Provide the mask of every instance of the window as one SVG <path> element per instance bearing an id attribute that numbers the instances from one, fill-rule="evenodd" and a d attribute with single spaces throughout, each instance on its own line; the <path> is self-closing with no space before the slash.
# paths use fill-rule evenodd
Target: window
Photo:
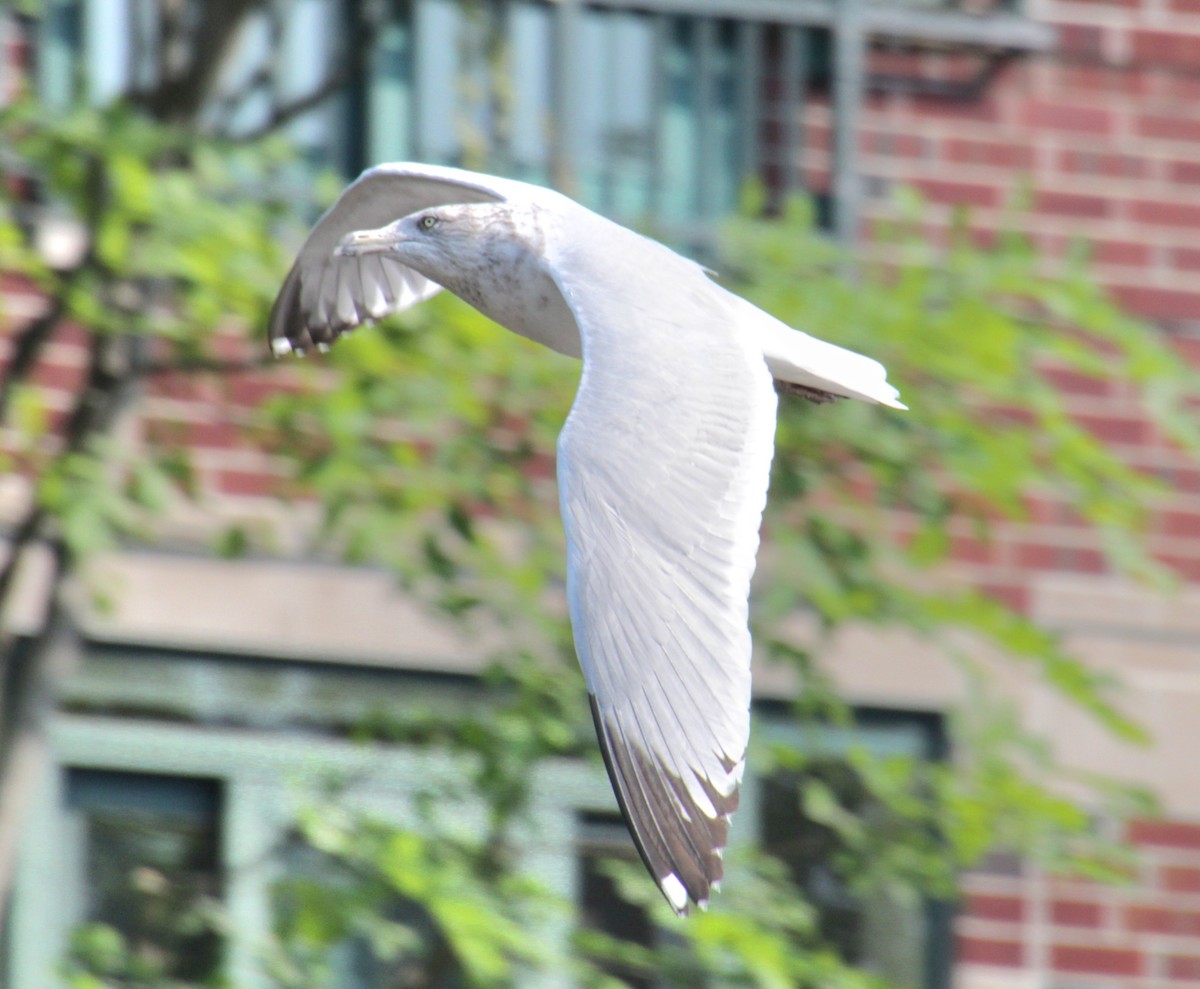
<path id="1" fill-rule="evenodd" d="M 280 868 L 271 892 L 273 923 L 294 969 L 325 972 L 325 984 L 345 989 L 390 989 L 412 986 L 424 989 L 466 989 L 468 983 L 459 960 L 427 911 L 419 904 L 396 893 L 382 878 L 314 848 L 297 832 L 288 834 L 272 858 Z M 404 930 L 406 937 L 392 941 L 382 932 Z"/>
<path id="2" fill-rule="evenodd" d="M 78 880 L 74 887 L 83 898 L 79 920 L 85 924 L 102 924 L 120 933 L 124 943 L 123 976 L 139 971 L 197 984 L 217 974 L 221 944 L 208 907 L 221 895 L 219 816 L 221 792 L 216 781 L 121 772 L 69 769 L 65 795 L 69 826 L 79 837 L 71 844 Z M 86 970 L 95 964 L 84 939 L 77 939 L 73 962 Z"/>
<path id="3" fill-rule="evenodd" d="M 620 895 L 613 880 L 604 869 L 607 862 L 640 862 L 624 822 L 618 813 L 584 812 L 579 818 L 577 848 L 582 926 L 586 929 L 643 947 L 653 947 L 657 935 L 651 920 L 643 909 L 629 904 Z M 626 983 L 632 989 L 655 989 L 655 981 L 644 973 L 615 961 L 604 966 L 610 974 Z"/>
<path id="4" fill-rule="evenodd" d="M 841 806 L 881 828 L 889 828 L 885 809 L 872 805 L 870 796 L 844 753 L 853 746 L 881 755 L 895 754 L 934 760 L 945 758 L 945 739 L 937 716 L 872 709 L 857 710 L 853 728 L 823 729 L 801 769 L 780 769 L 757 781 L 757 812 L 762 848 L 785 863 L 794 881 L 818 909 L 820 931 L 849 963 L 887 977 L 890 982 L 905 989 L 941 989 L 949 985 L 951 959 L 949 949 L 949 916 L 946 905 L 932 902 L 913 904 L 883 892 L 866 898 L 853 894 L 833 865 L 842 849 L 837 832 L 804 813 L 802 795 L 804 784 L 815 782 L 827 789 Z M 763 735 L 798 748 L 781 722 L 766 725 Z"/>
<path id="5" fill-rule="evenodd" d="M 757 104 L 763 86 L 762 29 L 727 17 L 653 13 L 598 4 L 556 5 L 528 1 L 487 4 L 468 12 L 453 0 L 417 0 L 409 15 L 388 23 L 368 60 L 368 78 L 360 108 L 363 163 L 408 158 L 474 167 L 484 166 L 535 182 L 557 182 L 598 209 L 634 222 L 653 218 L 668 225 L 693 224 L 725 214 L 733 208 L 748 168 L 756 168 L 760 126 Z"/>
<path id="6" fill-rule="evenodd" d="M 950 984 L 949 915 L 944 905 L 933 903 L 913 904 L 882 894 L 865 899 L 853 895 L 832 865 L 841 850 L 836 832 L 804 815 L 798 791 L 805 782 L 820 780 L 848 810 L 871 815 L 868 795 L 844 755 L 850 746 L 862 747 L 880 754 L 901 754 L 930 759 L 945 757 L 940 723 L 934 716 L 864 709 L 857 713 L 856 724 L 849 729 L 809 728 L 803 736 L 813 744 L 799 746 L 794 722 L 770 703 L 756 705 L 755 731 L 766 743 L 779 742 L 813 751 L 802 770 L 782 770 L 765 777 L 751 778 L 752 758 L 736 826 L 756 834 L 762 848 L 782 861 L 818 912 L 821 935 L 850 963 L 885 976 L 903 989 L 943 989 Z M 579 815 L 577 845 L 578 893 L 584 929 L 645 947 L 663 947 L 664 932 L 656 929 L 643 910 L 623 900 L 605 865 L 615 862 L 640 863 L 621 817 L 615 814 L 590 812 Z M 606 970 L 636 989 L 665 989 L 671 985 L 632 966 L 610 961 Z"/>

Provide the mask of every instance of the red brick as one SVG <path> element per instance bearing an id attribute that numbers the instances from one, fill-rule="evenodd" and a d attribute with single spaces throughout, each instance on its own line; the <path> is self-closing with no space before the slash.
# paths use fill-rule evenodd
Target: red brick
<path id="1" fill-rule="evenodd" d="M 278 495 L 280 491 L 280 478 L 266 473 L 241 470 L 222 470 L 217 473 L 214 487 L 224 494 L 262 497 Z"/>
<path id="2" fill-rule="evenodd" d="M 1100 903 L 1076 900 L 1054 900 L 1051 904 L 1050 914 L 1053 923 L 1062 926 L 1089 927 L 1100 927 L 1102 922 L 1103 909 Z"/>
<path id="3" fill-rule="evenodd" d="M 1170 9 L 1177 12 L 1190 13 L 1200 13 L 1200 0 L 1169 0 Z"/>
<path id="4" fill-rule="evenodd" d="M 997 123 L 1000 119 L 999 107 L 994 100 L 987 99 L 973 100 L 951 100 L 931 98 L 913 99 L 911 107 L 916 116 L 944 120 L 966 120 L 978 122 Z"/>
<path id="5" fill-rule="evenodd" d="M 35 282 L 27 276 L 3 270 L 0 274 L 0 295 L 15 294 L 21 295 L 40 294 Z"/>
<path id="6" fill-rule="evenodd" d="M 1083 526 L 1088 524 L 1073 504 L 1055 499 L 1031 497 L 1026 499 L 1026 505 L 1030 518 L 1033 522 L 1059 526 Z"/>
<path id="7" fill-rule="evenodd" d="M 211 448 L 226 450 L 241 445 L 238 431 L 230 421 L 219 419 L 214 422 L 187 422 L 187 444 L 191 446 L 207 446 Z"/>
<path id="8" fill-rule="evenodd" d="M 1191 470 L 1179 467 L 1161 469 L 1155 472 L 1166 481 L 1177 493 L 1200 494 L 1200 470 Z"/>
<path id="9" fill-rule="evenodd" d="M 962 936 L 958 938 L 957 960 L 961 962 L 995 966 L 1020 967 L 1025 964 L 1025 954 L 1023 945 L 1019 942 L 1015 941 Z"/>
<path id="10" fill-rule="evenodd" d="M 1184 359 L 1195 365 L 1200 366 L 1200 337 L 1179 336 L 1169 342 Z"/>
<path id="11" fill-rule="evenodd" d="M 1077 413 L 1073 417 L 1077 423 L 1097 438 L 1107 443 L 1139 444 L 1144 443 L 1148 435 L 1145 420 L 1136 418 Z"/>
<path id="12" fill-rule="evenodd" d="M 1136 127 L 1138 135 L 1149 138 L 1155 138 L 1179 141 L 1200 141 L 1200 119 L 1192 119 L 1179 116 L 1181 115 L 1145 114 L 1138 117 Z"/>
<path id="13" fill-rule="evenodd" d="M 239 405 L 254 407 L 260 405 L 267 399 L 280 391 L 279 382 L 264 374 L 239 374 L 226 379 L 227 392 L 233 402 Z"/>
<path id="14" fill-rule="evenodd" d="M 1020 543 L 1015 548 L 1013 560 L 1016 566 L 1027 569 L 1060 571 L 1086 573 L 1103 573 L 1107 566 L 1103 554 L 1092 548 L 1036 543 Z"/>
<path id="15" fill-rule="evenodd" d="M 944 154 L 947 160 L 957 163 L 980 164 L 1006 168 L 1028 169 L 1034 166 L 1034 151 L 1031 146 L 999 141 L 973 140 L 961 138 L 950 138 L 945 141 Z"/>
<path id="16" fill-rule="evenodd" d="M 1156 82 L 1155 95 L 1170 103 L 1193 102 L 1200 98 L 1200 75 L 1170 71 L 1166 72 L 1141 73 Z"/>
<path id="17" fill-rule="evenodd" d="M 1132 155 L 1073 149 L 1065 149 L 1059 154 L 1058 161 L 1060 169 L 1066 172 L 1077 174 L 1097 175 L 1106 177 L 1143 178 L 1150 173 L 1150 163 L 1148 159 Z"/>
<path id="18" fill-rule="evenodd" d="M 1195 868 L 1180 866 L 1164 866 L 1160 874 L 1160 883 L 1163 888 L 1172 892 L 1191 893 L 1200 893 L 1200 868 Z"/>
<path id="19" fill-rule="evenodd" d="M 1147 318 L 1168 321 L 1183 320 L 1190 321 L 1200 319 L 1200 291 L 1158 288 L 1147 286 L 1121 285 L 1112 287 L 1110 291 L 1119 304 L 1128 310 Z"/>
<path id="20" fill-rule="evenodd" d="M 988 564 L 997 562 L 998 555 L 997 546 L 993 541 L 958 535 L 950 535 L 949 557 L 957 561 L 978 564 Z"/>
<path id="21" fill-rule="evenodd" d="M 1181 184 L 1200 184 L 1200 162 L 1190 161 L 1173 161 L 1168 163 L 1167 174 L 1170 181 Z"/>
<path id="22" fill-rule="evenodd" d="M 1128 840 L 1136 844 L 1188 849 L 1200 849 L 1200 825 L 1175 821 L 1151 820 L 1138 820 L 1130 823 L 1127 832 Z"/>
<path id="23" fill-rule="evenodd" d="M 1142 971 L 1142 955 L 1136 950 L 1124 948 L 1107 948 L 1094 946 L 1060 945 L 1051 946 L 1051 968 L 1058 972 L 1081 973 L 1105 975 L 1139 975 Z"/>
<path id="24" fill-rule="evenodd" d="M 1131 50 L 1134 60 L 1161 65 L 1169 65 L 1191 70 L 1200 65 L 1200 34 L 1188 33 L 1178 30 L 1133 30 L 1131 34 Z"/>
<path id="25" fill-rule="evenodd" d="M 984 184 L 940 179 L 931 179 L 923 178 L 916 181 L 914 185 L 921 190 L 931 202 L 949 205 L 965 205 L 991 207 L 999 205 L 1001 198 L 1001 193 L 998 187 Z"/>
<path id="26" fill-rule="evenodd" d="M 1145 905 L 1135 905 L 1127 908 L 1125 912 L 1125 924 L 1128 929 L 1135 932 L 1189 936 L 1193 937 L 1200 935 L 1200 912 Z"/>
<path id="27" fill-rule="evenodd" d="M 972 894 L 967 897 L 966 910 L 973 917 L 987 920 L 1021 922 L 1025 916 L 1025 902 L 1021 897 L 996 895 Z"/>
<path id="28" fill-rule="evenodd" d="M 983 581 L 980 585 L 980 592 L 998 601 L 1019 613 L 1028 613 L 1030 609 L 1031 597 L 1031 588 L 1023 583 L 1018 583 Z"/>
<path id="29" fill-rule="evenodd" d="M 1148 266 L 1152 259 L 1152 250 L 1149 244 L 1121 241 L 1098 240 L 1089 242 L 1092 259 L 1097 263 L 1130 266 Z"/>
<path id="30" fill-rule="evenodd" d="M 1169 266 L 1178 270 L 1193 271 L 1200 270 L 1200 249 L 1192 248 L 1177 247 L 1171 249 L 1169 253 Z"/>
<path id="31" fill-rule="evenodd" d="M 1106 197 L 1084 194 L 1041 190 L 1035 194 L 1034 212 L 1076 217 L 1101 218 L 1109 216 L 1112 209 L 1112 201 Z"/>
<path id="32" fill-rule="evenodd" d="M 806 149 L 825 151 L 832 151 L 832 129 L 829 125 L 822 123 L 814 123 L 805 121 L 804 142 Z"/>
<path id="33" fill-rule="evenodd" d="M 1190 512 L 1179 510 L 1167 510 L 1160 513 L 1157 518 L 1161 531 L 1170 536 L 1185 538 L 1200 538 L 1200 512 Z"/>
<path id="34" fill-rule="evenodd" d="M 1065 55 L 1092 57 L 1099 57 L 1103 55 L 1104 31 L 1099 26 L 1074 23 L 1055 24 L 1059 51 Z"/>
<path id="35" fill-rule="evenodd" d="M 874 48 L 867 53 L 870 70 L 874 73 L 883 73 L 899 76 L 919 76 L 923 74 L 924 62 L 922 53 L 912 49 Z"/>
<path id="36" fill-rule="evenodd" d="M 1177 956 L 1169 956 L 1166 960 L 1166 977 L 1174 980 L 1184 980 L 1200 982 L 1200 957 L 1194 956 Z"/>
<path id="37" fill-rule="evenodd" d="M 1108 109 L 1057 103 L 1031 101 L 1024 108 L 1020 120 L 1028 127 L 1066 132 L 1111 135 L 1115 130 L 1115 115 Z"/>
<path id="38" fill-rule="evenodd" d="M 1174 554 L 1165 554 L 1155 554 L 1158 562 L 1174 571 L 1179 580 L 1187 583 L 1200 582 L 1200 557 L 1191 557 Z"/>
<path id="39" fill-rule="evenodd" d="M 76 391 L 86 378 L 86 368 L 75 364 L 51 363 L 43 361 L 36 365 L 32 374 L 32 382 L 36 385 L 45 389 L 63 391 Z"/>
<path id="40" fill-rule="evenodd" d="M 1190 227 L 1200 227 L 1200 203 L 1157 200 L 1134 200 L 1128 204 L 1131 218 L 1137 222 L 1167 226 Z"/>
<path id="41" fill-rule="evenodd" d="M 1047 367 L 1039 369 L 1042 377 L 1062 392 L 1072 395 L 1096 397 L 1104 397 L 1112 395 L 1114 391 L 1112 381 L 1088 375 L 1073 369 L 1058 367 Z"/>
<path id="42" fill-rule="evenodd" d="M 1051 81 L 1047 88 L 1052 92 L 1086 91 L 1089 97 L 1102 96 L 1144 96 L 1152 90 L 1151 82 L 1154 76 L 1145 72 L 1131 72 L 1122 67 L 1099 64 L 1068 63 L 1048 67 Z"/>

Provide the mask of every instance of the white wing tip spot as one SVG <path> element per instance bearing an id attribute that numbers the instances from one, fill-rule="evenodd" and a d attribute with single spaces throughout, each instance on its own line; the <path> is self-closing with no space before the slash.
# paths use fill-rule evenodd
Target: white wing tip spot
<path id="1" fill-rule="evenodd" d="M 671 905 L 678 912 L 684 910 L 688 899 L 686 890 L 679 878 L 673 873 L 667 873 L 660 881 L 660 886 Z"/>
<path id="2" fill-rule="evenodd" d="M 271 340 L 271 349 L 274 356 L 279 357 L 287 355 L 293 351 L 293 347 L 291 341 L 285 337 L 278 337 Z"/>

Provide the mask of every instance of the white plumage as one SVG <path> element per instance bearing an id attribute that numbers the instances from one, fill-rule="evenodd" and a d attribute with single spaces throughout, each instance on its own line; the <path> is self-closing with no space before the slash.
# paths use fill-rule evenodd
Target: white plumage
<path id="1" fill-rule="evenodd" d="M 721 857 L 742 774 L 749 731 L 751 645 L 747 603 L 772 455 L 776 405 L 773 377 L 815 395 L 847 396 L 903 408 L 880 363 L 791 329 L 713 282 L 699 265 L 544 188 L 449 168 L 401 163 L 364 172 L 314 228 L 287 278 L 271 315 L 270 340 L 276 354 L 328 346 L 341 332 L 449 289 L 510 329 L 584 361 L 580 388 L 558 443 L 561 510 L 568 540 L 568 597 L 577 652 L 588 684 L 598 736 L 621 808 L 644 860 L 672 907 L 684 913 L 690 900 L 703 905 L 722 874 Z"/>

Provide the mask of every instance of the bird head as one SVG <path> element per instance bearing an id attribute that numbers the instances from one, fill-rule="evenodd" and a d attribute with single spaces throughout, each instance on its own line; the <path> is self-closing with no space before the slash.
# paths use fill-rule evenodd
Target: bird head
<path id="1" fill-rule="evenodd" d="M 535 247 L 511 206 L 504 203 L 472 203 L 440 206 L 423 209 L 377 229 L 352 232 L 344 237 L 335 250 L 338 256 L 380 254 L 393 258 L 450 289 L 465 276 L 469 278 L 484 265 L 502 265 Z"/>

